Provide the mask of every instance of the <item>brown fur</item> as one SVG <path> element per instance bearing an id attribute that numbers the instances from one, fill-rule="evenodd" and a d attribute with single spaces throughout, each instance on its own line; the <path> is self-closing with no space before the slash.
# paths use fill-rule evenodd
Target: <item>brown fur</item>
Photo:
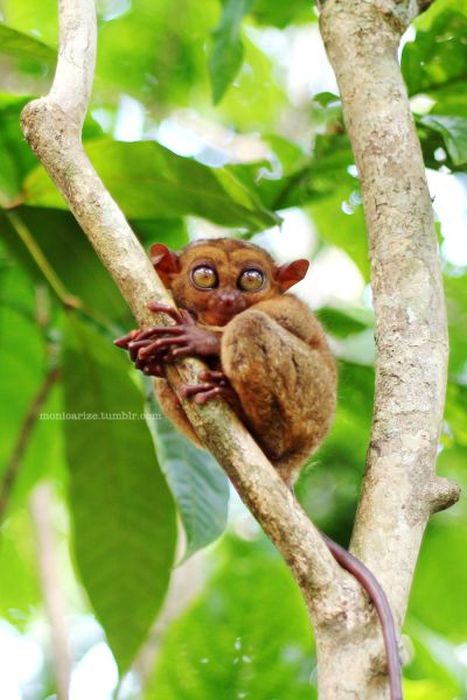
<path id="1" fill-rule="evenodd" d="M 162 265 L 164 282 L 171 290 L 177 305 L 194 313 L 199 326 L 221 326 L 221 347 L 219 361 L 210 361 L 211 367 L 222 369 L 238 397 L 237 412 L 267 456 L 287 483 L 291 484 L 302 465 L 327 434 L 334 414 L 336 395 L 336 368 L 321 326 L 310 309 L 294 296 L 282 292 L 303 277 L 307 264 L 302 261 L 279 267 L 265 251 L 251 244 L 229 239 L 219 239 L 211 241 L 199 241 L 187 246 L 175 261 L 166 259 Z M 157 395 L 164 411 L 183 433 L 199 445 L 198 440 L 175 395 L 162 378 L 155 381 Z M 238 292 L 232 308 L 219 310 L 225 290 L 237 290 L 237 280 L 242 270 L 251 266 L 262 270 L 268 280 L 258 292 Z M 197 290 L 189 275 L 193 267 L 207 263 L 216 269 L 219 281 L 218 288 L 210 290 Z"/>

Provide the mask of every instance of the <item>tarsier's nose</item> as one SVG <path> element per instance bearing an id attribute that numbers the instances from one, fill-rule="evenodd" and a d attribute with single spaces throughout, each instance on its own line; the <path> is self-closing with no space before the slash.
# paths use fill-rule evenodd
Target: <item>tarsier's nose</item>
<path id="1" fill-rule="evenodd" d="M 218 293 L 217 298 L 220 305 L 226 309 L 229 309 L 237 305 L 239 300 L 239 296 L 240 296 L 238 292 L 234 290 L 222 291 Z"/>

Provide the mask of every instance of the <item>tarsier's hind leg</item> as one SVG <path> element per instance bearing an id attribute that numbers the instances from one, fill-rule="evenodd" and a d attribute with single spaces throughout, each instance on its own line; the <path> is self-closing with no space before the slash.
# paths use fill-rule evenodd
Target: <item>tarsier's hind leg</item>
<path id="1" fill-rule="evenodd" d="M 314 349 L 286 330 L 262 311 L 248 310 L 234 318 L 228 325 L 222 338 L 221 353 L 222 368 L 239 396 L 248 426 L 269 458 L 273 461 L 286 481 L 290 481 L 290 472 L 301 464 L 319 443 L 327 432 L 334 412 L 335 379 L 332 368 L 327 365 L 320 349 Z"/>
<path id="2" fill-rule="evenodd" d="M 166 416 L 179 430 L 197 446 L 204 447 L 196 434 L 183 409 L 176 395 L 165 379 L 154 379 L 154 388 L 156 396 Z"/>

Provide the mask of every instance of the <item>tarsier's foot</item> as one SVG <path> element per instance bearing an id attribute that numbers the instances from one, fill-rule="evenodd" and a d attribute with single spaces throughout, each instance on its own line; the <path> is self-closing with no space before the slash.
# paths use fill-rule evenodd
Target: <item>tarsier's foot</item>
<path id="1" fill-rule="evenodd" d="M 220 396 L 226 398 L 232 395 L 233 391 L 226 376 L 220 371 L 207 370 L 201 373 L 199 377 L 204 383 L 196 385 L 185 384 L 181 386 L 180 391 L 181 395 L 185 398 L 189 398 L 194 397 L 194 401 L 198 404 L 203 404 L 212 399 Z"/>

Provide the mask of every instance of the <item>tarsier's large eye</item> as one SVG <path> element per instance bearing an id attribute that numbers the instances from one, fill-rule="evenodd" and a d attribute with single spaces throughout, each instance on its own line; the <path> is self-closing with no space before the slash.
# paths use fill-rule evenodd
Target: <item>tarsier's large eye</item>
<path id="1" fill-rule="evenodd" d="M 251 292 L 257 291 L 263 286 L 265 278 L 263 272 L 259 270 L 251 268 L 243 271 L 239 277 L 237 283 L 239 288 L 244 291 Z"/>
<path id="2" fill-rule="evenodd" d="M 192 281 L 194 282 L 195 286 L 201 289 L 210 289 L 216 287 L 218 283 L 218 280 L 216 272 L 213 268 L 207 265 L 200 265 L 192 270 L 191 275 Z"/>

